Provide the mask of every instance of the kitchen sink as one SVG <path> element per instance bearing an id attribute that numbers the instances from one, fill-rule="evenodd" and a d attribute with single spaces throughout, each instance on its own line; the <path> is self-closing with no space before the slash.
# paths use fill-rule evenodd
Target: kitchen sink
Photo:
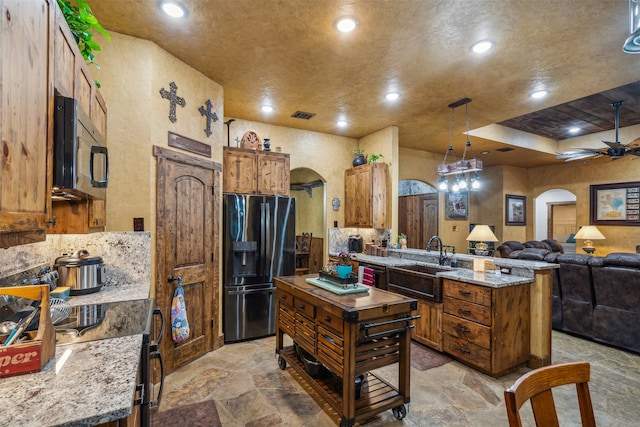
<path id="1" fill-rule="evenodd" d="M 413 265 L 396 266 L 387 268 L 387 290 L 407 296 L 422 299 L 434 302 L 442 303 L 442 279 L 435 276 L 437 272 L 450 271 L 450 269 L 418 264 Z"/>

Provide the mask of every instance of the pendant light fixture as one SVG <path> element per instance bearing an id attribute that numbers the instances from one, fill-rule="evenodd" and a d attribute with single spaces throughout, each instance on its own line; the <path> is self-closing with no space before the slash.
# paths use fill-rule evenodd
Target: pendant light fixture
<path id="1" fill-rule="evenodd" d="M 625 53 L 636 54 L 640 53 L 640 0 L 629 0 L 629 20 L 630 24 L 629 37 L 624 41 L 623 50 Z"/>
<path id="2" fill-rule="evenodd" d="M 452 111 L 451 118 L 450 143 L 442 163 L 438 165 L 438 172 L 441 176 L 439 182 L 438 187 L 440 191 L 445 192 L 476 191 L 480 189 L 480 176 L 478 172 L 482 170 L 482 161 L 477 159 L 469 137 L 469 122 L 468 105 L 472 100 L 468 98 L 464 98 L 448 105 Z M 462 159 L 458 161 L 456 158 L 453 146 L 453 139 L 455 119 L 455 108 L 465 105 L 465 129 L 466 141 Z M 454 176 L 451 187 L 449 187 L 449 182 L 446 176 Z M 467 158 L 468 153 L 473 157 Z M 447 163 L 448 160 L 452 162 Z"/>

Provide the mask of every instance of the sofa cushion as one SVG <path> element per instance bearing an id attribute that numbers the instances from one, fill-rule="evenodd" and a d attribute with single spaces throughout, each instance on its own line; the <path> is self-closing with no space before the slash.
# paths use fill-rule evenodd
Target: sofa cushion
<path id="1" fill-rule="evenodd" d="M 560 243 L 557 240 L 553 239 L 544 239 L 546 240 L 542 240 L 542 242 L 548 244 L 550 247 L 552 252 L 564 253 L 564 249 Z"/>
<path id="2" fill-rule="evenodd" d="M 603 261 L 605 266 L 616 266 L 625 267 L 640 268 L 640 254 L 632 253 L 612 253 L 605 256 Z"/>
<path id="3" fill-rule="evenodd" d="M 523 243 L 524 248 L 532 248 L 547 249 L 550 253 L 552 250 L 551 246 L 547 243 L 543 241 L 537 241 L 533 240 L 535 241 L 528 241 Z"/>
<path id="4" fill-rule="evenodd" d="M 588 255 L 584 254 L 562 254 L 557 257 L 557 262 L 561 264 L 564 263 L 571 264 L 584 265 L 588 265 L 590 260 L 592 257 Z"/>
<path id="5" fill-rule="evenodd" d="M 504 241 L 496 250 L 500 255 L 500 257 L 505 258 L 509 257 L 510 253 L 516 250 L 520 250 L 524 249 L 524 247 L 520 242 L 514 241 Z"/>
<path id="6" fill-rule="evenodd" d="M 540 248 L 525 248 L 518 251 L 513 251 L 509 256 L 509 258 L 528 260 L 545 261 L 545 256 L 549 254 L 551 250 Z"/>

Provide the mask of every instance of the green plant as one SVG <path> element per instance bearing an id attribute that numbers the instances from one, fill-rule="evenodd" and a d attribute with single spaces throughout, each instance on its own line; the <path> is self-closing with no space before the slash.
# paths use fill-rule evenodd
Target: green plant
<path id="1" fill-rule="evenodd" d="M 376 162 L 378 159 L 383 158 L 383 155 L 381 154 L 368 154 L 367 157 L 367 162 L 370 163 Z"/>
<path id="2" fill-rule="evenodd" d="M 360 148 L 357 148 L 352 150 L 354 154 L 364 154 L 364 149 Z"/>
<path id="3" fill-rule="evenodd" d="M 401 239 L 406 239 L 406 235 L 404 233 L 400 233 L 399 235 L 398 233 L 398 241 L 399 243 Z"/>
<path id="4" fill-rule="evenodd" d="M 104 35 L 108 40 L 112 39 L 110 35 L 100 24 L 87 3 L 82 0 L 73 0 L 76 5 L 72 5 L 70 0 L 56 0 L 70 29 L 77 43 L 83 58 L 89 63 L 94 65 L 100 70 L 100 65 L 94 62 L 94 51 L 101 51 L 101 46 L 94 41 L 92 31 L 97 31 Z M 100 83 L 96 81 L 96 85 L 100 87 Z"/>

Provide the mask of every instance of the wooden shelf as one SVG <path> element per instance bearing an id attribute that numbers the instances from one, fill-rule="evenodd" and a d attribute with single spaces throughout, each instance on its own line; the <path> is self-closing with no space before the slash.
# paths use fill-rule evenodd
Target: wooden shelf
<path id="1" fill-rule="evenodd" d="M 292 374 L 305 390 L 319 405 L 323 406 L 328 403 L 333 411 L 327 411 L 329 416 L 339 425 L 341 421 L 342 395 L 333 388 L 333 378 L 315 379 L 307 373 L 302 362 L 298 357 L 292 345 L 281 350 L 279 354 L 293 369 L 296 374 Z M 355 401 L 356 413 L 356 422 L 360 423 L 385 410 L 394 408 L 405 403 L 405 399 L 396 388 L 375 374 L 369 372 L 364 374 L 365 378 L 362 386 L 360 398 Z"/>

